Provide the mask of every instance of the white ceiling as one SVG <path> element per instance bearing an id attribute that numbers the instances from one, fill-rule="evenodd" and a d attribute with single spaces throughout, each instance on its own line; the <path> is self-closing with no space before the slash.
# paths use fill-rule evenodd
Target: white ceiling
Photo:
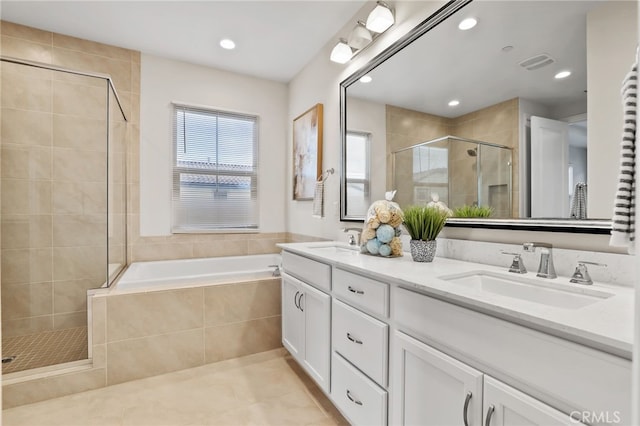
<path id="1" fill-rule="evenodd" d="M 586 12 L 603 1 L 478 1 L 470 4 L 371 72 L 372 82 L 365 84 L 357 82 L 347 90 L 349 95 L 381 103 L 390 104 L 445 117 L 456 117 L 516 97 L 528 99 L 553 108 L 563 105 L 575 105 L 585 113 L 587 96 L 586 49 Z M 530 72 L 518 65 L 520 61 L 545 52 L 555 59 L 555 63 Z M 467 31 L 460 31 L 457 26 L 465 17 L 475 17 L 478 21 L 477 27 Z M 568 68 L 574 74 L 563 80 L 553 79 L 557 72 Z M 458 99 L 461 104 L 453 109 L 446 104 L 453 99 Z M 501 49 L 506 46 L 514 46 L 508 53 Z"/>
<path id="2" fill-rule="evenodd" d="M 289 82 L 313 57 L 354 15 L 367 1 L 362 0 L 302 1 L 69 1 L 3 1 L 0 12 L 3 20 L 86 39 L 136 50 L 146 53 L 283 82 Z M 232 38 L 238 47 L 232 51 L 223 50 L 218 44 L 221 38 Z"/>

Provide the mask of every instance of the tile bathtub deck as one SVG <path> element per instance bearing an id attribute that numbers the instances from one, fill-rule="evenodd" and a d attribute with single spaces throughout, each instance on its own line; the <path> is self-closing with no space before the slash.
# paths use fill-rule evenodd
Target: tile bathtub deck
<path id="1" fill-rule="evenodd" d="M 271 351 L 117 385 L 14 408 L 3 411 L 3 426 L 99 425 L 138 426 L 227 425 L 344 425 L 348 424 L 311 380 L 283 348 Z"/>

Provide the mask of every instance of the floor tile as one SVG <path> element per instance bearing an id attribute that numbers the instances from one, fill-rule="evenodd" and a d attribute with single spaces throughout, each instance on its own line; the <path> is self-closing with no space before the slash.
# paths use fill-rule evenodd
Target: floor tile
<path id="1" fill-rule="evenodd" d="M 302 425 L 315 426 L 348 425 L 346 421 L 336 410 L 321 391 L 283 348 L 257 354 L 124 383 L 99 389 L 14 408 L 3 411 L 3 425 L 8 426 L 176 426 L 204 425 L 219 426 L 253 425 L 268 426 Z"/>

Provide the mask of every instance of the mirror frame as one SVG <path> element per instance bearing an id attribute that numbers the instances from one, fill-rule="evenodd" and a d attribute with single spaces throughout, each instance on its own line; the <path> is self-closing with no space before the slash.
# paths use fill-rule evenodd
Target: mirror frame
<path id="1" fill-rule="evenodd" d="M 340 125 L 341 147 L 340 200 L 340 221 L 347 222 L 364 222 L 364 217 L 347 216 L 346 191 L 346 138 L 347 88 L 368 73 L 382 64 L 388 59 L 453 15 L 474 0 L 451 0 L 414 28 L 340 83 Z M 601 219 L 574 220 L 570 219 L 476 219 L 451 218 L 446 223 L 446 227 L 466 228 L 502 229 L 530 231 L 599 234 L 610 234 L 612 224 L 611 220 Z"/>

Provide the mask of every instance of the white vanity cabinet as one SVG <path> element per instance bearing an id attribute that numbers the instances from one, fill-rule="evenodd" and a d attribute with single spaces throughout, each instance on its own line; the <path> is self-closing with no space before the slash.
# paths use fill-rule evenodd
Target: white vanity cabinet
<path id="1" fill-rule="evenodd" d="M 412 279 L 394 279 L 385 265 L 376 275 L 371 258 L 329 256 L 327 260 L 319 254 L 292 247 L 292 252 L 283 252 L 282 305 L 282 343 L 324 391 L 352 425 L 476 426 L 581 425 L 631 424 L 631 361 L 571 340 L 572 334 L 553 335 L 554 330 L 543 326 L 544 318 L 517 316 L 487 307 L 472 299 L 459 300 L 452 295 L 433 292 L 425 281 L 433 274 L 426 265 L 424 274 Z M 404 267 L 400 259 L 394 266 Z M 575 339 L 585 338 L 576 333 Z"/>
<path id="2" fill-rule="evenodd" d="M 483 373 L 438 351 L 431 347 L 397 330 L 394 334 L 394 363 L 392 367 L 394 379 L 394 406 L 392 424 L 397 425 L 447 426 L 460 425 L 481 425 L 482 419 Z"/>
<path id="3" fill-rule="evenodd" d="M 282 341 L 284 346 L 296 359 L 325 392 L 329 392 L 330 374 L 330 320 L 331 296 L 285 273 L 282 276 Z"/>
<path id="4" fill-rule="evenodd" d="M 331 398 L 350 422 L 356 425 L 387 425 L 388 413 L 388 353 L 389 325 L 383 320 L 387 320 L 389 301 L 389 285 L 375 280 L 334 267 L 332 275 L 333 292 L 332 311 L 332 379 Z M 381 319 L 374 318 L 371 314 L 376 315 Z"/>
<path id="5" fill-rule="evenodd" d="M 570 425 L 581 425 L 579 421 L 481 372 L 397 330 L 394 337 L 394 405 L 392 425 L 450 426 L 459 425 L 514 426 L 537 425 L 541 426 Z"/>
<path id="6" fill-rule="evenodd" d="M 484 376 L 484 395 L 483 402 L 485 417 L 485 426 L 526 426 L 530 425 L 547 426 L 556 426 L 585 425 L 581 421 L 557 410 L 489 376 Z"/>
<path id="7" fill-rule="evenodd" d="M 631 362 L 618 357 L 412 291 L 396 287 L 392 297 L 397 329 L 392 343 L 394 359 L 391 373 L 394 378 L 392 414 L 396 424 L 415 424 L 403 420 L 403 415 L 418 415 L 424 407 L 414 408 L 417 404 L 403 397 L 415 393 L 415 376 L 432 374 L 432 381 L 447 383 L 457 391 L 451 393 L 452 416 L 462 419 L 462 408 L 469 385 L 461 386 L 461 372 L 451 373 L 456 370 L 471 372 L 470 365 L 483 377 L 482 418 L 478 418 L 478 405 L 473 407 L 469 424 L 498 425 L 579 425 L 581 419 L 592 418 L 591 424 L 607 424 L 606 419 L 618 419 L 620 424 L 630 425 L 630 391 Z M 486 423 L 487 411 L 493 406 L 490 422 Z"/>

